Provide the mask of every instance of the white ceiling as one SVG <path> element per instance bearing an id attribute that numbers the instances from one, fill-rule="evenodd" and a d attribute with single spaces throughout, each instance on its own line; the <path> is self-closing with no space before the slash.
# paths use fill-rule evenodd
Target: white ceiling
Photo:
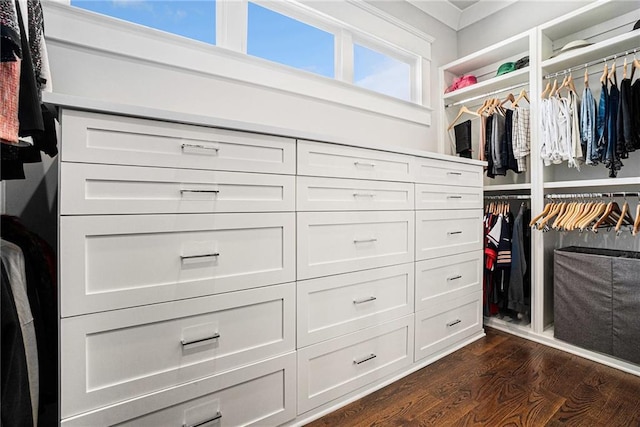
<path id="1" fill-rule="evenodd" d="M 518 0 L 416 0 L 406 0 L 406 1 L 455 30 L 460 30 L 508 6 Z"/>
<path id="2" fill-rule="evenodd" d="M 480 0 L 449 0 L 449 2 L 453 4 L 455 6 L 462 11 L 476 3 Z"/>

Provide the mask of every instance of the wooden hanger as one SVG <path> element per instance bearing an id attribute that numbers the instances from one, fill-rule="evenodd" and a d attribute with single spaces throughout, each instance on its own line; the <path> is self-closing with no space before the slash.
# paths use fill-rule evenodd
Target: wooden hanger
<path id="1" fill-rule="evenodd" d="M 627 77 L 627 65 L 628 65 L 627 61 L 627 57 L 625 56 L 623 64 L 623 79 L 626 79 Z"/>
<path id="2" fill-rule="evenodd" d="M 555 205 L 556 204 L 552 202 L 547 204 L 546 204 L 542 212 L 530 220 L 529 227 L 534 227 L 540 219 L 544 217 L 553 209 Z"/>
<path id="3" fill-rule="evenodd" d="M 570 91 L 571 91 L 575 94 L 577 94 L 577 91 L 574 82 L 572 74 L 570 73 L 567 80 L 567 85 Z"/>
<path id="4" fill-rule="evenodd" d="M 584 84 L 585 88 L 588 88 L 589 86 L 589 80 L 588 67 L 585 66 L 584 77 Z"/>
<path id="5" fill-rule="evenodd" d="M 515 101 L 515 98 L 513 94 L 511 93 L 509 93 L 505 99 L 501 101 L 499 105 L 502 107 L 503 106 L 508 102 L 511 102 L 512 106 Z"/>
<path id="6" fill-rule="evenodd" d="M 605 85 L 607 84 L 608 68 L 607 64 L 605 62 L 603 72 L 600 79 L 601 84 Z"/>
<path id="7" fill-rule="evenodd" d="M 554 96 L 557 92 L 558 88 L 558 81 L 559 80 L 555 79 L 550 92 L 549 94 L 549 98 L 550 97 Z"/>
<path id="8" fill-rule="evenodd" d="M 517 107 L 519 102 L 523 99 L 525 99 L 529 104 L 530 102 L 530 101 L 527 93 L 525 89 L 522 89 L 518 96 L 513 103 L 512 103 L 514 107 Z"/>
<path id="9" fill-rule="evenodd" d="M 598 202 L 592 210 L 590 214 L 583 219 L 579 225 L 580 231 L 583 231 L 588 227 L 598 218 L 603 214 L 607 206 L 607 204 L 603 202 Z"/>
<path id="10" fill-rule="evenodd" d="M 549 95 L 549 92 L 551 88 L 551 82 L 549 81 L 547 81 L 547 84 L 544 90 L 541 95 L 541 98 L 544 99 Z"/>
<path id="11" fill-rule="evenodd" d="M 637 236 L 639 234 L 640 230 L 640 199 L 639 197 L 639 202 L 636 209 L 636 217 L 634 222 L 632 234 L 633 236 Z"/>
<path id="12" fill-rule="evenodd" d="M 477 111 L 476 109 L 476 113 L 479 115 L 483 115 L 482 114 L 486 108 L 490 99 L 491 98 L 485 98 L 484 102 L 483 103 Z"/>
<path id="13" fill-rule="evenodd" d="M 616 67 L 615 56 L 614 59 L 610 68 L 610 70 L 608 78 L 611 84 L 613 85 L 617 85 L 617 80 Z"/>
<path id="14" fill-rule="evenodd" d="M 629 206 L 626 200 L 625 199 L 621 212 L 620 217 L 617 222 L 615 229 L 616 233 L 619 233 L 622 226 L 623 225 L 628 225 L 632 226 L 634 225 L 634 221 L 632 217 L 630 216 L 629 211 Z"/>
<path id="15" fill-rule="evenodd" d="M 465 113 L 468 114 L 475 116 L 479 116 L 479 114 L 469 109 L 464 105 L 460 108 L 460 109 L 457 115 L 453 121 L 452 121 L 447 129 L 449 131 L 454 127 L 456 123 Z"/>
<path id="16" fill-rule="evenodd" d="M 542 230 L 543 228 L 547 228 L 546 225 L 549 221 L 559 213 L 564 206 L 565 205 L 564 201 L 556 204 L 554 208 L 551 210 L 547 216 L 545 216 L 538 225 L 538 230 Z"/>
<path id="17" fill-rule="evenodd" d="M 620 209 L 616 201 L 610 201 L 601 218 L 596 222 L 592 228 L 592 230 L 596 233 L 598 228 L 606 227 L 615 227 L 619 218 Z"/>

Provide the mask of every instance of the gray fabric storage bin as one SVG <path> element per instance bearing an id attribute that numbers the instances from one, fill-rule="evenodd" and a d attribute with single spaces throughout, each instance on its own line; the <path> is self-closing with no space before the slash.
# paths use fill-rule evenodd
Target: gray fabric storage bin
<path id="1" fill-rule="evenodd" d="M 640 365 L 640 259 L 634 259 L 616 258 L 613 264 L 613 303 L 612 307 L 613 315 L 613 355 Z"/>
<path id="2" fill-rule="evenodd" d="M 610 355 L 640 364 L 640 252 L 621 251 L 591 248 L 570 247 L 554 250 L 554 337 L 578 346 Z"/>

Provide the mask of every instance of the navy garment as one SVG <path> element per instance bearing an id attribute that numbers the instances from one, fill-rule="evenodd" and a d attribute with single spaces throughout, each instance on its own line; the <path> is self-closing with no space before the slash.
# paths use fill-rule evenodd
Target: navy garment
<path id="1" fill-rule="evenodd" d="M 19 426 L 33 426 L 33 421 L 30 390 L 26 358 L 22 333 L 15 303 L 8 276 L 3 263 L 1 267 L 1 301 L 0 306 L 1 328 L 1 354 L 0 395 L 0 419 L 2 427 Z"/>
<path id="2" fill-rule="evenodd" d="M 600 97 L 597 110 L 596 127 L 597 155 L 591 158 L 594 165 L 601 161 L 605 160 L 607 144 L 607 127 L 609 108 L 608 98 L 609 98 L 607 85 L 603 82 L 601 89 Z"/>
<path id="3" fill-rule="evenodd" d="M 505 111 L 505 134 L 504 138 L 506 147 L 507 157 L 508 170 L 511 170 L 519 174 L 518 163 L 514 155 L 513 148 L 513 115 L 514 111 L 510 109 Z"/>
<path id="4" fill-rule="evenodd" d="M 492 135 L 492 128 L 493 116 L 491 115 L 486 118 L 485 135 L 486 135 L 485 152 L 485 158 L 488 163 L 487 170 L 487 177 L 491 178 L 495 178 L 494 167 L 492 152 L 492 145 L 491 141 Z"/>
<path id="5" fill-rule="evenodd" d="M 608 105 L 607 136 L 607 147 L 605 159 L 605 165 L 609 170 L 609 177 L 614 178 L 617 176 L 617 171 L 619 171 L 623 165 L 620 159 L 620 154 L 616 146 L 617 144 L 617 118 L 619 98 L 619 91 L 616 85 L 612 84 L 609 94 Z"/>
<path id="6" fill-rule="evenodd" d="M 631 80 L 628 78 L 624 78 L 620 84 L 620 97 L 618 106 L 617 129 L 617 146 L 622 158 L 627 158 L 629 152 L 635 151 L 637 142 L 634 139 L 635 136 L 632 131 L 632 120 L 631 87 Z"/>
<path id="7" fill-rule="evenodd" d="M 631 124 L 632 140 L 636 149 L 640 149 L 640 77 L 631 85 L 631 109 L 630 113 L 631 117 Z"/>

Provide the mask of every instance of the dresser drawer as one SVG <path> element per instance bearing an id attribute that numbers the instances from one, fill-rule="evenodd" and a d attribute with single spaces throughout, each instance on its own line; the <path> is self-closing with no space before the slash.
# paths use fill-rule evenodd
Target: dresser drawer
<path id="1" fill-rule="evenodd" d="M 299 348 L 355 331 L 413 313 L 414 278 L 413 263 L 303 281 L 297 283 L 297 311 L 298 315 L 297 340 Z"/>
<path id="2" fill-rule="evenodd" d="M 457 162 L 422 158 L 416 158 L 416 183 L 437 184 L 452 186 L 482 187 L 483 183 L 483 168 L 480 166 L 469 165 Z"/>
<path id="3" fill-rule="evenodd" d="M 286 138 L 158 121 L 70 110 L 63 110 L 62 119 L 62 150 L 61 157 L 63 161 L 166 167 L 288 174 L 295 174 L 295 140 Z"/>
<path id="4" fill-rule="evenodd" d="M 459 341 L 482 331 L 482 290 L 459 298 L 442 297 L 434 299 L 423 310 L 415 312 L 415 361 L 445 349 Z"/>
<path id="5" fill-rule="evenodd" d="M 448 209 L 452 210 L 463 209 L 482 209 L 483 205 L 483 189 L 479 187 L 472 187 L 450 186 L 427 184 L 416 184 L 415 191 L 416 209 Z"/>
<path id="6" fill-rule="evenodd" d="M 109 165 L 61 162 L 61 184 L 60 211 L 62 215 L 89 214 L 190 213 L 295 211 L 295 176 L 160 168 Z"/>
<path id="7" fill-rule="evenodd" d="M 384 324 L 298 350 L 298 414 L 303 413 L 384 377 L 412 363 L 413 341 L 413 314 Z"/>
<path id="8" fill-rule="evenodd" d="M 252 426 L 279 425 L 295 417 L 296 413 L 296 360 L 295 353 L 291 353 L 232 371 L 202 379 L 163 391 L 117 404 L 85 414 L 65 419 L 60 423 L 64 427 L 106 426 L 134 426 L 138 427 L 177 426 Z"/>
<path id="9" fill-rule="evenodd" d="M 382 212 L 314 212 L 297 214 L 298 279 L 303 279 L 410 262 L 414 259 L 414 213 L 410 211 Z"/>
<path id="10" fill-rule="evenodd" d="M 67 417 L 221 372 L 293 350 L 295 346 L 295 284 L 286 284 L 250 290 L 68 318 L 61 320 L 61 397 L 61 417 Z"/>
<path id="11" fill-rule="evenodd" d="M 298 141 L 298 175 L 304 175 L 349 178 L 413 182 L 413 157 L 406 155 L 374 150 L 306 141 Z"/>
<path id="12" fill-rule="evenodd" d="M 482 209 L 475 210 L 443 211 L 416 211 L 416 260 L 440 257 L 477 250 L 482 250 L 483 239 L 482 232 Z"/>
<path id="13" fill-rule="evenodd" d="M 63 317 L 81 314 L 238 290 L 295 280 L 295 213 L 258 213 L 250 214 L 125 215 L 121 216 L 64 216 L 60 218 L 60 241 L 61 313 Z"/>
<path id="14" fill-rule="evenodd" d="M 312 177 L 297 177 L 297 211 L 327 211 L 350 210 L 414 210 L 414 191 L 413 184 L 407 183 L 326 178 Z"/>
<path id="15" fill-rule="evenodd" d="M 477 251 L 416 262 L 415 266 L 416 272 L 416 300 L 415 311 L 426 309 L 429 302 L 444 295 L 448 295 L 453 299 L 482 289 L 483 255 L 481 251 Z"/>

